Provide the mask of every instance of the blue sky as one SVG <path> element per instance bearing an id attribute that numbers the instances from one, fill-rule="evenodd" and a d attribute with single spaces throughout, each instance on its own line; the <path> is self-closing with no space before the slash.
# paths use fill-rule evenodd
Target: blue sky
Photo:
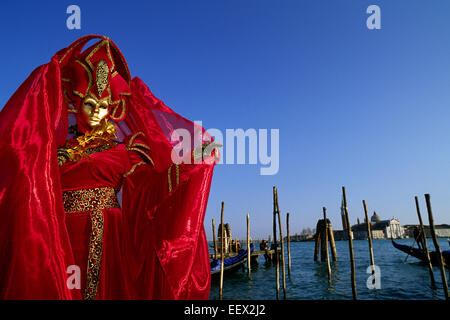
<path id="1" fill-rule="evenodd" d="M 282 220 L 290 211 L 292 235 L 303 228 L 314 227 L 325 205 L 335 230 L 341 228 L 340 211 L 341 187 L 346 185 L 351 223 L 363 218 L 362 198 L 366 200 L 371 214 L 374 210 L 383 218 L 398 217 L 402 224 L 417 223 L 413 196 L 418 195 L 425 215 L 424 193 L 431 193 L 435 223 L 450 223 L 450 125 L 450 28 L 448 22 L 450 1 L 363 1 L 269 1 L 265 0 L 191 1 L 116 1 L 1 2 L 0 27 L 3 45 L 0 54 L 0 67 L 3 73 L 0 83 L 0 109 L 35 67 L 47 62 L 55 52 L 85 34 L 103 34 L 112 38 L 123 52 L 133 75 L 142 78 L 155 94 L 177 112 L 192 120 L 200 120 L 206 129 L 280 129 L 280 167 L 277 175 L 260 176 L 260 165 L 218 165 L 215 171 L 205 222 L 207 237 L 211 238 L 211 219 L 220 220 L 220 202 L 225 200 L 225 220 L 231 224 L 233 236 L 245 238 L 246 213 L 250 213 L 251 233 L 253 238 L 267 237 L 272 231 L 272 186 L 278 187 Z M 366 7 L 375 3 L 381 7 L 381 30 L 368 30 Z M 66 9 L 71 3 L 81 7 L 81 30 L 68 30 Z"/>

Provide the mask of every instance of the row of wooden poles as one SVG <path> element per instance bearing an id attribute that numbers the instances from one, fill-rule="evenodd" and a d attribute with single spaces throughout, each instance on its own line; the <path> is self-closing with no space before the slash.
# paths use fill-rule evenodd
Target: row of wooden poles
<path id="1" fill-rule="evenodd" d="M 219 297 L 221 301 L 223 297 L 223 287 L 224 267 L 225 249 L 224 251 L 225 236 L 224 232 L 225 228 L 224 223 L 224 207 L 225 203 L 223 201 L 221 204 L 221 250 L 220 256 L 221 256 L 220 280 L 219 291 Z M 250 225 L 249 214 L 247 214 L 247 238 L 246 242 L 247 246 L 247 270 L 249 277 L 251 273 L 251 262 L 250 239 Z M 213 218 L 212 223 L 213 234 L 214 248 L 214 258 L 217 259 L 217 249 L 215 231 L 215 223 Z"/>
<path id="2" fill-rule="evenodd" d="M 276 187 L 273 187 L 273 198 L 274 207 L 273 212 L 274 248 L 276 260 L 276 296 L 279 300 L 280 283 L 279 285 L 280 265 L 280 254 L 278 253 L 277 242 L 277 221 L 278 221 L 281 246 L 282 278 L 283 276 L 283 295 L 286 300 L 286 283 L 284 249 L 284 243 L 278 199 L 278 193 Z M 224 222 L 223 218 L 224 212 L 224 202 L 222 202 L 221 213 L 221 246 L 220 250 L 221 262 L 220 274 L 219 295 L 221 301 L 223 297 L 224 258 L 225 256 L 224 243 L 225 236 L 224 233 Z M 247 272 L 249 277 L 251 273 L 251 263 L 250 240 L 250 229 L 249 214 L 247 214 Z M 287 235 L 288 266 L 288 274 L 290 277 L 291 267 L 290 242 L 289 219 L 289 214 L 288 212 L 286 217 Z M 215 229 L 215 224 L 214 219 L 212 221 L 214 248 L 215 253 L 214 255 L 216 260 L 217 257 Z"/>
<path id="3" fill-rule="evenodd" d="M 435 249 L 438 259 L 438 265 L 441 275 L 445 298 L 449 301 L 449 296 L 448 287 L 445 270 L 445 263 L 437 239 L 429 194 L 425 194 L 425 198 L 428 214 L 430 230 Z M 321 232 L 316 232 L 316 240 L 314 261 L 316 261 L 318 256 L 318 243 L 321 242 L 322 256 L 322 262 L 324 259 L 327 263 L 328 275 L 329 282 L 331 282 L 331 269 L 328 250 L 328 237 L 333 234 L 331 229 L 331 224 L 329 224 L 326 215 L 326 208 L 323 206 L 324 228 Z M 356 277 L 352 233 L 349 218 L 346 195 L 345 187 L 342 187 L 343 200 L 344 204 L 345 221 L 346 223 L 350 257 L 351 271 L 351 281 L 352 295 L 354 300 L 357 300 Z M 423 236 L 424 242 L 424 247 L 432 286 L 435 286 L 434 274 L 426 239 L 424 227 L 420 211 L 418 198 L 416 195 L 415 200 L 417 213 L 420 225 L 420 231 Z M 372 268 L 372 281 L 375 281 L 375 267 L 371 231 L 371 227 L 369 222 L 366 201 L 362 200 L 366 221 L 369 246 L 370 261 Z M 335 251 L 334 239 L 331 239 L 330 243 L 332 250 L 332 255 L 333 261 L 337 261 L 337 255 Z M 319 240 L 321 236 L 323 238 Z"/>
<path id="4" fill-rule="evenodd" d="M 274 251 L 276 263 L 276 299 L 279 300 L 280 284 L 280 255 L 281 261 L 283 292 L 284 299 L 286 299 L 286 280 L 285 265 L 284 242 L 279 205 L 277 188 L 273 186 L 273 237 Z M 333 261 L 337 261 L 337 255 L 332 228 L 326 215 L 326 207 L 323 207 L 323 215 L 324 227 L 322 232 L 317 232 L 321 239 L 316 239 L 314 258 L 315 262 L 318 257 L 318 243 L 321 243 L 322 254 L 321 258 L 327 262 L 328 280 L 331 283 L 331 269 L 328 246 L 328 242 L 330 242 L 331 250 L 331 254 Z M 445 271 L 445 263 L 437 239 L 429 194 L 425 194 L 425 199 L 427 208 L 430 230 L 436 253 L 438 258 L 439 268 L 442 280 L 445 297 L 449 301 L 449 294 L 447 281 Z M 353 245 L 353 238 L 350 224 L 345 187 L 342 187 L 343 203 L 349 248 L 351 271 L 351 280 L 352 296 L 354 300 L 357 300 L 356 273 Z M 423 235 L 424 241 L 424 247 L 432 286 L 435 286 L 434 274 L 426 239 L 424 227 L 420 211 L 418 198 L 416 195 L 415 200 L 417 213 L 420 225 L 420 231 Z M 371 232 L 366 201 L 362 200 L 366 220 L 369 248 L 370 261 L 372 268 L 372 280 L 375 281 L 375 265 Z M 223 219 L 224 209 L 224 202 L 222 202 L 221 215 L 221 260 L 219 296 L 222 301 L 224 262 L 224 223 Z M 248 275 L 250 276 L 251 270 L 250 235 L 249 216 L 247 213 L 247 265 Z M 289 227 L 289 214 L 288 212 L 286 217 L 287 235 L 288 265 L 288 274 L 290 277 L 291 269 L 290 240 Z M 277 238 L 277 221 L 279 231 L 281 255 L 278 253 Z M 213 226 L 214 248 L 216 248 L 215 226 L 213 221 Z M 217 258 L 217 253 L 215 249 L 215 255 Z"/>

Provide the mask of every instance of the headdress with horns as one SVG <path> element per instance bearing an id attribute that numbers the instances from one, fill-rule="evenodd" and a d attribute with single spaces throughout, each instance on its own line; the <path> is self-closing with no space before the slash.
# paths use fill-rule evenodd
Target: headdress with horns
<path id="1" fill-rule="evenodd" d="M 120 51 L 113 41 L 107 37 L 101 36 L 92 36 L 83 38 L 66 48 L 60 60 L 60 66 L 63 85 L 65 96 L 69 105 L 69 112 L 77 114 L 78 131 L 85 132 L 89 128 L 81 116 L 80 111 L 82 105 L 83 99 L 90 96 L 100 100 L 107 100 L 109 107 L 109 118 L 114 121 L 122 121 L 126 116 L 127 98 L 131 93 L 130 84 L 131 78 L 128 67 Z M 84 45 L 90 40 L 96 38 L 101 38 L 98 42 L 82 52 L 81 51 Z"/>

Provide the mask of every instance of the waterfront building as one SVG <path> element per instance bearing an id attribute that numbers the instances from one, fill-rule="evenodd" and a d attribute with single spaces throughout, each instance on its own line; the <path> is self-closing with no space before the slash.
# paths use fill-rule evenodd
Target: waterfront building
<path id="1" fill-rule="evenodd" d="M 404 238 L 406 235 L 405 228 L 400 225 L 400 221 L 398 219 L 394 218 L 387 220 L 383 220 L 374 212 L 370 220 L 372 235 L 372 239 L 391 239 Z M 352 226 L 351 228 L 353 235 L 353 240 L 363 240 L 368 238 L 367 231 L 367 225 L 365 220 L 364 223 L 358 223 Z M 347 232 L 344 230 L 337 230 L 334 232 L 335 240 L 347 240 Z"/>

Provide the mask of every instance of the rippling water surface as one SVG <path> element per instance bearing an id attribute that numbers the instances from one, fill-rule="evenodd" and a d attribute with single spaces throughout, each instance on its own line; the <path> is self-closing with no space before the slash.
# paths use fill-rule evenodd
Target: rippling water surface
<path id="1" fill-rule="evenodd" d="M 418 299 L 423 300 L 444 299 L 440 272 L 438 268 L 434 266 L 435 287 L 430 286 L 430 277 L 428 269 L 422 262 L 410 256 L 405 263 L 406 254 L 394 248 L 390 240 L 374 240 L 373 245 L 375 264 L 380 268 L 381 276 L 381 289 L 368 289 L 366 283 L 370 275 L 366 271 L 370 264 L 368 240 L 357 240 L 353 242 L 356 270 L 356 280 L 358 299 L 386 299 L 405 300 Z M 344 241 L 337 241 L 336 246 L 338 257 L 338 262 L 331 262 L 332 280 L 329 285 L 326 262 L 313 262 L 314 242 L 291 242 L 291 273 L 288 277 L 287 262 L 287 249 L 285 249 L 286 261 L 286 277 L 287 299 L 291 300 L 346 299 L 352 299 L 348 242 Z M 249 278 L 245 269 L 239 270 L 233 274 L 224 276 L 223 299 L 239 299 L 271 300 L 276 299 L 276 267 L 266 263 L 263 255 L 258 258 L 259 265 L 254 267 Z M 211 285 L 210 300 L 219 299 L 219 280 L 213 280 Z M 449 245 L 447 239 L 439 239 L 441 250 L 449 250 Z M 412 239 L 398 239 L 397 243 L 412 245 Z M 283 299 L 282 279 L 280 267 L 280 299 Z M 431 239 L 428 239 L 428 246 L 434 250 Z M 447 280 L 449 280 L 449 273 L 447 269 Z"/>

